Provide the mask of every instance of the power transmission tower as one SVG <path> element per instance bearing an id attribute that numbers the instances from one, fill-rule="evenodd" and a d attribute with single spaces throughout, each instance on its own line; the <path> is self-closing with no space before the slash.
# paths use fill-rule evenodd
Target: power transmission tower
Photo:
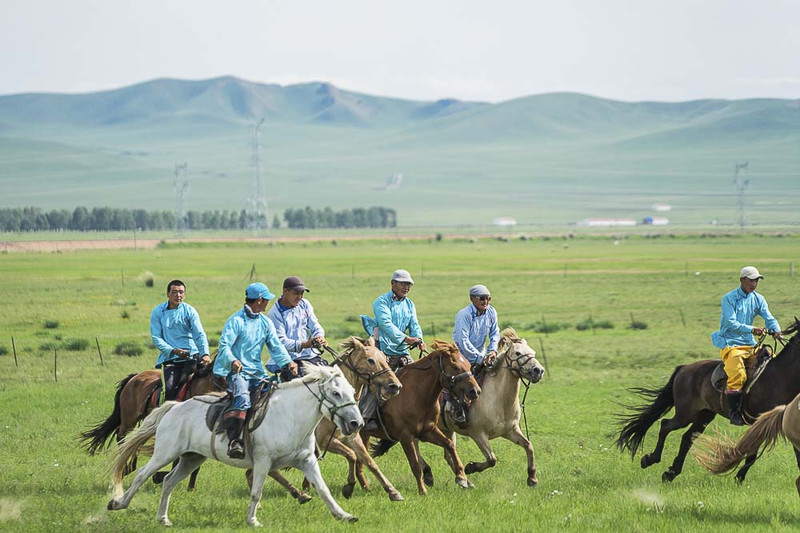
<path id="1" fill-rule="evenodd" d="M 260 131 L 264 120 L 262 117 L 257 123 L 253 125 L 252 136 L 252 156 L 251 160 L 254 168 L 253 185 L 249 195 L 248 202 L 249 219 L 248 224 L 254 233 L 257 233 L 264 228 L 268 234 L 269 228 L 268 207 L 263 185 L 261 171 L 262 167 Z"/>
<path id="2" fill-rule="evenodd" d="M 748 167 L 748 161 L 735 163 L 734 178 L 734 184 L 737 188 L 738 208 L 738 222 L 740 230 L 742 230 L 746 224 L 745 203 L 745 193 L 749 186 L 750 179 L 746 179 L 740 176 L 740 171 L 747 171 Z"/>
<path id="3" fill-rule="evenodd" d="M 190 185 L 187 171 L 188 167 L 187 163 L 180 164 L 176 163 L 174 173 L 174 190 L 176 197 L 175 215 L 179 233 L 183 235 L 186 229 L 187 223 L 187 198 Z"/>

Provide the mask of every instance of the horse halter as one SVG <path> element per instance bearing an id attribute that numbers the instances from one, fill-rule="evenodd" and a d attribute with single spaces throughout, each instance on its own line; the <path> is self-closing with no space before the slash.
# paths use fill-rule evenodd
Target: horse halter
<path id="1" fill-rule="evenodd" d="M 532 384 L 531 379 L 524 376 L 522 370 L 531 359 L 535 359 L 535 355 L 527 354 L 520 354 L 513 358 L 512 359 L 507 351 L 504 357 L 505 361 L 505 366 L 514 376 L 518 378 L 527 389 Z M 513 341 L 508 352 L 514 347 Z"/>
<path id="2" fill-rule="evenodd" d="M 439 380 L 443 388 L 448 390 L 457 383 L 469 379 L 474 374 L 469 370 L 456 375 L 449 374 L 444 370 L 443 357 L 443 352 L 439 352 L 438 362 Z"/>
<path id="3" fill-rule="evenodd" d="M 335 376 L 331 376 L 318 382 L 318 389 L 319 395 L 315 394 L 314 392 L 305 381 L 302 382 L 307 389 L 319 403 L 319 408 L 321 412 L 323 405 L 327 408 L 331 417 L 331 420 L 335 422 L 335 417 L 339 416 L 340 419 L 344 420 L 338 411 L 347 407 L 357 405 L 357 402 L 353 401 L 346 401 L 338 405 L 326 395 L 323 386 L 337 377 Z"/>
<path id="4" fill-rule="evenodd" d="M 376 372 L 364 372 L 358 369 L 350 360 L 353 354 L 352 350 L 344 353 L 340 356 L 335 354 L 332 349 L 326 347 L 335 357 L 331 364 L 343 366 L 354 374 L 358 378 L 366 382 L 367 389 L 371 389 L 375 379 L 391 371 L 391 368 L 387 368 Z M 383 388 L 382 386 L 378 386 L 377 395 L 379 396 Z"/>

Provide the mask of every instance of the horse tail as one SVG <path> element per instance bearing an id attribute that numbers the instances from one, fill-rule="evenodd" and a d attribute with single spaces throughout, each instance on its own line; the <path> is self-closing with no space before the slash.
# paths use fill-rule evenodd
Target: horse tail
<path id="1" fill-rule="evenodd" d="M 96 453 L 109 445 L 112 437 L 118 434 L 121 421 L 121 410 L 120 399 L 122 392 L 125 387 L 137 374 L 133 373 L 128 376 L 119 382 L 116 391 L 113 411 L 106 420 L 86 431 L 80 434 L 79 439 L 88 454 L 94 456 Z"/>
<path id="2" fill-rule="evenodd" d="M 383 455 L 398 442 L 393 440 L 387 439 L 382 439 L 377 442 L 370 445 L 370 452 L 373 457 L 379 457 Z"/>
<path id="3" fill-rule="evenodd" d="M 774 447 L 778 437 L 783 435 L 782 425 L 786 406 L 782 404 L 759 416 L 755 423 L 743 434 L 739 441 L 735 443 L 726 437 L 722 436 L 712 437 L 703 434 L 695 441 L 699 448 L 695 450 L 693 454 L 698 463 L 711 473 L 716 474 L 730 472 L 745 458 L 756 454 L 760 455 Z"/>
<path id="4" fill-rule="evenodd" d="M 678 372 L 684 367 L 681 365 L 676 368 L 666 384 L 660 388 L 650 389 L 639 387 L 628 389 L 633 393 L 643 398 L 650 400 L 650 405 L 646 404 L 642 406 L 636 406 L 622 405 L 634 414 L 622 415 L 617 417 L 619 423 L 623 425 L 616 442 L 617 448 L 621 451 L 628 450 L 633 458 L 642 445 L 648 429 L 674 406 L 673 386 Z"/>
<path id="5" fill-rule="evenodd" d="M 149 414 L 137 429 L 126 435 L 116 453 L 111 468 L 111 474 L 112 480 L 117 496 L 121 496 L 122 492 L 122 480 L 126 466 L 132 458 L 136 455 L 139 448 L 155 435 L 158 426 L 161 420 L 178 402 L 169 401 Z"/>

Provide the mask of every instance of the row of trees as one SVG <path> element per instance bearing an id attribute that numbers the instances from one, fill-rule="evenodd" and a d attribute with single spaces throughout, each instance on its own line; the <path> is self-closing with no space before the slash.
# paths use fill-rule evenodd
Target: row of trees
<path id="1" fill-rule="evenodd" d="M 137 229 L 149 231 L 186 229 L 190 230 L 213 229 L 245 229 L 253 226 L 252 217 L 246 210 L 236 211 L 220 210 L 188 211 L 182 225 L 173 211 L 113 208 L 107 207 L 88 209 L 84 207 L 77 207 L 72 211 L 64 209 L 46 211 L 36 207 L 19 208 L 0 208 L 0 232 L 67 231 L 123 231 Z M 317 210 L 307 207 L 303 209 L 287 209 L 284 215 L 289 228 L 333 228 L 396 227 L 396 216 L 394 210 L 375 206 L 368 209 L 359 208 L 335 212 L 329 208 Z M 272 227 L 279 228 L 282 222 L 276 215 L 272 222 Z"/>
<path id="2" fill-rule="evenodd" d="M 322 209 L 314 209 L 309 206 L 302 209 L 285 209 L 284 218 L 289 228 L 391 228 L 396 227 L 396 213 L 394 209 L 378 207 L 346 209 L 335 212 L 329 207 Z"/>

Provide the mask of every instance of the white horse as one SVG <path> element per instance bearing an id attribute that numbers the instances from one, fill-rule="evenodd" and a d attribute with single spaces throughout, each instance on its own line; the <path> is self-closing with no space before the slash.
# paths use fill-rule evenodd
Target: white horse
<path id="1" fill-rule="evenodd" d="M 519 338 L 513 328 L 506 328 L 502 333 L 498 348 L 498 355 L 494 363 L 486 369 L 485 377 L 481 385 L 482 393 L 472 404 L 469 411 L 467 428 L 458 427 L 453 421 L 449 409 L 443 412 L 438 424 L 445 435 L 455 441 L 454 432 L 471 437 L 485 456 L 486 461 L 481 463 L 471 462 L 465 466 L 465 474 L 471 474 L 495 466 L 497 458 L 490 444 L 490 440 L 502 437 L 522 447 L 527 453 L 527 484 L 533 488 L 538 484 L 533 446 L 521 431 L 519 426 L 521 410 L 519 398 L 520 382 L 525 383 L 526 387 L 542 378 L 545 371 L 536 358 L 536 352 L 530 347 L 525 339 Z M 424 464 L 426 475 L 432 476 Z"/>
<path id="2" fill-rule="evenodd" d="M 230 459 L 226 453 L 228 439 L 224 432 L 213 436 L 206 424 L 206 414 L 210 406 L 199 397 L 180 403 L 168 402 L 148 415 L 137 430 L 126 437 L 117 452 L 112 467 L 112 480 L 115 496 L 108 504 L 109 511 L 127 508 L 134 494 L 141 484 L 162 467 L 179 458 L 178 465 L 165 477 L 157 517 L 162 524 L 171 525 L 168 515 L 169 497 L 176 485 L 210 457 L 229 465 L 253 470 L 250 504 L 246 520 L 249 525 L 260 526 L 256 514 L 266 477 L 271 470 L 292 467 L 302 470 L 336 519 L 356 522 L 356 517 L 345 512 L 333 498 L 321 475 L 315 453 L 314 431 L 323 416 L 334 422 L 343 434 L 348 435 L 357 431 L 365 424 L 354 399 L 354 390 L 337 367 L 306 367 L 307 376 L 277 386 L 271 396 L 263 422 L 250 435 L 244 459 Z M 130 488 L 122 495 L 122 481 L 124 469 L 130 457 L 152 436 L 156 436 L 152 459 L 137 474 Z"/>

